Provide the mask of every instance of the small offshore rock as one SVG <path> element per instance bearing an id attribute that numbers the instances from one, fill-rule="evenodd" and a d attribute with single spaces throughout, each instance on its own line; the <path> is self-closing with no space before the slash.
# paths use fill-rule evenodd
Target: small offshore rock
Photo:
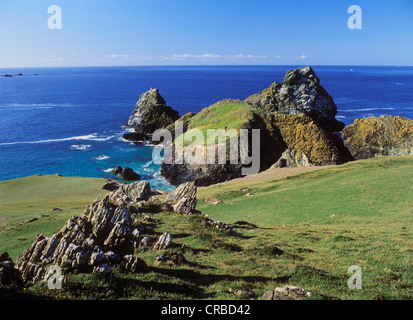
<path id="1" fill-rule="evenodd" d="M 122 136 L 122 138 L 128 141 L 137 142 L 143 141 L 148 139 L 147 135 L 144 134 L 139 132 L 134 132 L 132 133 L 127 133 Z"/>
<path id="2" fill-rule="evenodd" d="M 133 181 L 140 180 L 141 178 L 134 170 L 128 167 L 124 168 L 118 166 L 110 172 L 112 172 L 112 174 L 119 176 L 122 180 L 129 181 Z"/>

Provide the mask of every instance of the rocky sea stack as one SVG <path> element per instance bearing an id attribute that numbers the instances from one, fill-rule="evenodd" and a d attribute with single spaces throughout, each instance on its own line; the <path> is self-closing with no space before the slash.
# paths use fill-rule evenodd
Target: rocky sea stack
<path id="1" fill-rule="evenodd" d="M 179 162 L 175 159 L 194 146 L 218 150 L 219 143 L 212 136 L 208 136 L 208 130 L 223 130 L 223 135 L 227 135 L 227 145 L 230 138 L 229 130 L 235 129 L 238 134 L 238 141 L 241 146 L 239 135 L 241 129 L 247 129 L 251 136 L 253 129 L 260 129 L 260 147 L 254 151 L 249 143 L 247 151 L 250 156 L 254 152 L 259 152 L 259 171 L 263 171 L 271 167 L 281 168 L 286 167 L 337 165 L 356 159 L 363 159 L 383 155 L 407 155 L 412 153 L 412 121 L 404 118 L 392 116 L 357 119 L 354 124 L 347 127 L 336 119 L 337 107 L 333 99 L 321 85 L 319 80 L 311 66 L 288 71 L 282 83 L 275 82 L 268 88 L 243 100 L 225 99 L 201 110 L 198 114 L 189 113 L 180 118 L 178 112 L 167 106 L 157 89 L 153 89 L 141 95 L 135 111 L 129 119 L 128 126 L 134 128 L 139 139 L 152 133 L 157 129 L 165 128 L 170 131 L 173 143 L 173 161 L 162 165 L 160 173 L 172 184 L 177 185 L 193 180 L 198 186 L 206 186 L 241 177 L 243 169 L 251 164 L 235 163 L 230 161 L 229 148 L 227 147 L 225 161 L 217 161 L 213 163 L 206 161 L 206 154 L 200 156 L 199 161 L 188 163 L 188 161 Z M 202 132 L 205 138 L 203 144 L 186 143 L 181 141 L 191 141 L 191 135 L 194 129 Z M 183 125 L 183 135 L 175 136 L 177 120 Z M 340 131 L 345 141 L 341 138 Z"/>
<path id="2" fill-rule="evenodd" d="M 127 127 L 133 128 L 137 134 L 133 135 L 127 134 L 123 137 L 128 140 L 142 140 L 147 135 L 152 134 L 155 130 L 165 128 L 169 125 L 173 124 L 175 121 L 179 119 L 179 113 L 166 105 L 165 101 L 157 89 L 151 89 L 143 94 L 142 93 L 136 105 L 136 109 L 130 117 L 127 123 Z"/>
<path id="3" fill-rule="evenodd" d="M 334 118 L 337 113 L 337 108 L 332 97 L 327 92 L 320 84 L 320 81 L 311 67 L 307 67 L 288 71 L 284 79 L 283 83 L 274 82 L 270 87 L 255 95 L 248 97 L 245 101 L 251 104 L 262 108 L 272 112 L 276 112 L 282 114 L 294 114 L 292 115 L 304 114 L 312 118 L 329 131 L 341 131 L 345 125 Z"/>
<path id="4" fill-rule="evenodd" d="M 186 118 L 184 131 L 189 132 L 193 129 L 199 129 L 206 132 L 207 129 L 236 129 L 239 133 L 239 129 L 260 129 L 260 172 L 273 166 L 280 167 L 290 167 L 341 164 L 354 159 L 339 136 L 334 133 L 344 128 L 344 124 L 336 120 L 337 108 L 332 98 L 320 84 L 320 81 L 311 67 L 288 71 L 282 83 L 275 82 L 268 88 L 257 94 L 251 96 L 243 101 L 229 99 L 218 102 L 196 114 Z M 200 186 L 205 186 L 241 177 L 244 164 L 231 164 L 228 160 L 226 164 L 162 164 L 161 173 L 171 184 L 178 184 L 188 181 L 195 181 Z"/>

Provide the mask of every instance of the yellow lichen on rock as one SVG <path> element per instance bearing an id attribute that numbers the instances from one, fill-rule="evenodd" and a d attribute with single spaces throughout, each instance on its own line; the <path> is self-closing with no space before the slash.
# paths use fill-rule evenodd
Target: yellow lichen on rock
<path id="1" fill-rule="evenodd" d="M 356 119 L 354 123 L 343 130 L 342 134 L 346 145 L 356 159 L 365 159 L 378 156 L 400 156 L 413 154 L 413 121 L 403 117 L 390 115 L 392 116 L 369 117 L 364 119 Z"/>
<path id="2" fill-rule="evenodd" d="M 350 155 L 340 140 L 337 136 L 324 130 L 309 117 L 304 115 L 272 114 L 272 125 L 279 129 L 281 135 L 287 147 L 286 151 L 276 165 L 281 167 L 284 161 L 285 166 L 308 166 L 315 165 L 317 166 L 335 164 L 340 164 L 352 160 Z M 290 160 L 285 158 L 290 156 Z M 292 155 L 295 159 L 291 159 Z M 291 163 L 291 161 L 297 163 Z"/>

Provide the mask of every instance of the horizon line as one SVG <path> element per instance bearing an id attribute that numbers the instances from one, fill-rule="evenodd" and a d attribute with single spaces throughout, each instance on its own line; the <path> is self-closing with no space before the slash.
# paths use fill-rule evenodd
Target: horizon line
<path id="1" fill-rule="evenodd" d="M 25 69 L 48 68 L 94 68 L 117 67 L 272 67 L 281 66 L 296 67 L 304 66 L 317 67 L 413 67 L 413 65 L 383 65 L 343 64 L 238 64 L 218 64 L 214 65 L 210 64 L 185 64 L 178 64 L 176 65 L 97 65 L 81 66 L 77 65 L 69 66 L 35 66 L 13 67 L 0 67 L 0 69 Z"/>

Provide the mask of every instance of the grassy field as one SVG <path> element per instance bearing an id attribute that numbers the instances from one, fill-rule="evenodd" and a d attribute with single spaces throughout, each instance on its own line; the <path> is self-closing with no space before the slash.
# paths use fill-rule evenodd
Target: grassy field
<path id="1" fill-rule="evenodd" d="M 413 299 L 413 156 L 407 157 L 387 157 L 365 160 L 277 179 L 267 175 L 262 179 L 241 179 L 214 186 L 198 189 L 198 210 L 224 222 L 234 224 L 236 233 L 232 235 L 202 225 L 200 215 L 190 217 L 168 212 L 151 214 L 153 220 L 146 228 L 147 235 L 155 237 L 165 232 L 171 233 L 175 245 L 165 253 L 182 252 L 188 262 L 181 266 L 155 262 L 161 252 L 152 250 L 137 254 L 149 265 L 148 273 L 131 275 L 115 270 L 116 280 L 108 283 L 94 275 L 70 275 L 62 291 L 50 291 L 43 283 L 28 289 L 31 294 L 52 298 L 145 299 L 257 299 L 265 292 L 279 286 L 290 285 L 299 286 L 316 293 L 312 299 Z M 5 218 L 2 222 L 0 234 L 0 253 L 7 249 L 15 259 L 38 233 L 51 234 L 59 229 L 70 215 L 82 213 L 83 207 L 106 192 L 100 188 L 104 181 L 99 179 L 61 178 L 56 176 L 26 178 L 0 183 L 0 217 Z M 349 266 L 361 266 L 363 286 L 361 290 L 350 290 L 347 285 Z M 30 224 L 25 220 L 45 215 Z M 51 211 L 55 206 L 64 210 L 57 212 Z"/>
<path id="2" fill-rule="evenodd" d="M 102 189 L 106 179 L 61 177 L 57 175 L 47 175 L 43 176 L 33 176 L 0 182 L 0 252 L 8 251 L 14 262 L 25 248 L 31 244 L 37 235 L 42 233 L 49 236 L 62 227 L 66 220 L 75 215 L 80 215 L 85 207 L 91 203 L 95 198 L 104 196 L 108 192 Z"/>

